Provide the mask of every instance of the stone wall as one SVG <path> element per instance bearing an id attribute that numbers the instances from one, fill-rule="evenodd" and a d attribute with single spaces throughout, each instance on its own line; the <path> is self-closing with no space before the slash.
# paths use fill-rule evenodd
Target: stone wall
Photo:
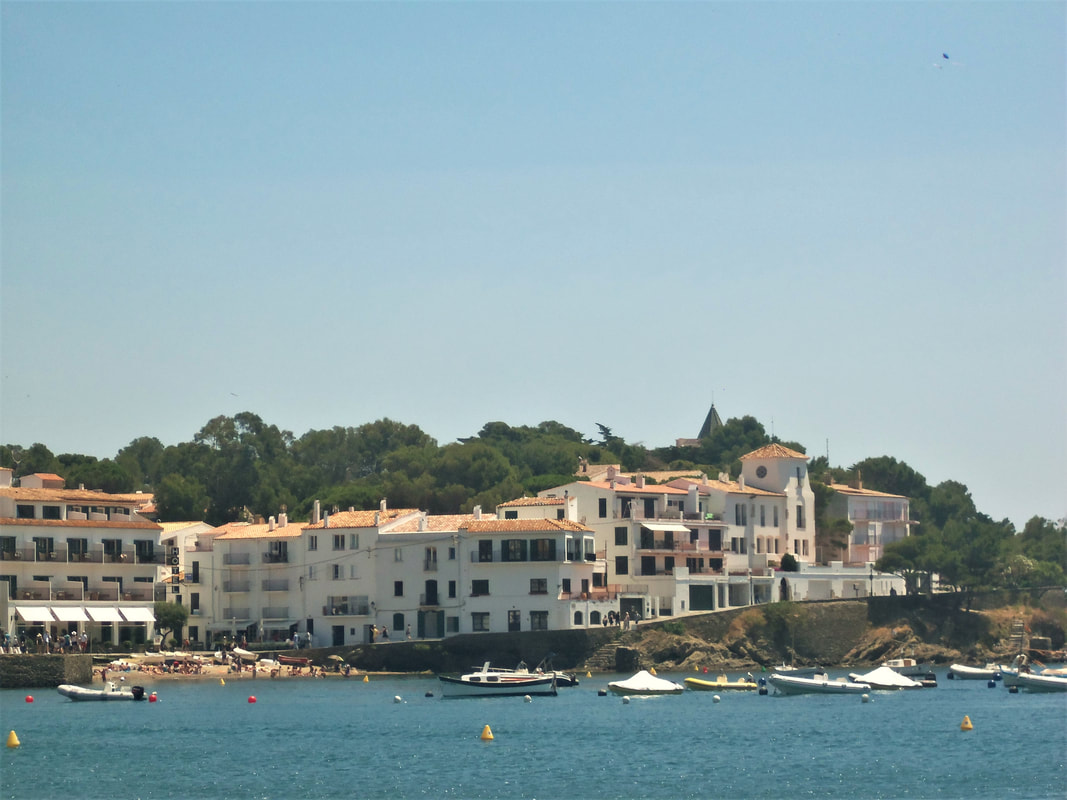
<path id="1" fill-rule="evenodd" d="M 20 688 L 55 687 L 65 683 L 76 684 L 86 684 L 92 681 L 92 656 L 86 655 L 0 654 L 0 688 Z"/>

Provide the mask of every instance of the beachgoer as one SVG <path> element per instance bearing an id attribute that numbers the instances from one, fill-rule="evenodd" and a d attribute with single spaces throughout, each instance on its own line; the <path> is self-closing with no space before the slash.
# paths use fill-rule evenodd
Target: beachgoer
<path id="1" fill-rule="evenodd" d="M 389 636 L 388 635 L 388 630 L 387 626 L 383 625 L 381 629 L 381 637 L 383 641 L 388 640 Z"/>
<path id="2" fill-rule="evenodd" d="M 408 624 L 406 630 L 406 637 L 409 641 L 410 640 L 412 639 L 412 635 L 411 628 L 410 624 Z"/>

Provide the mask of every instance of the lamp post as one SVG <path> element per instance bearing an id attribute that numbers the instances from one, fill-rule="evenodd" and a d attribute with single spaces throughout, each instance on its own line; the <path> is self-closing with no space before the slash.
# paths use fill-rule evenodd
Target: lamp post
<path id="1" fill-rule="evenodd" d="M 873 564 L 870 567 L 870 589 L 869 596 L 873 598 Z"/>

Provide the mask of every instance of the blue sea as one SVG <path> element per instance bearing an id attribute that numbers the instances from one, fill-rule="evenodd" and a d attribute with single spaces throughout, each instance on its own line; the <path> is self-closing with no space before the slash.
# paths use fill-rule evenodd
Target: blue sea
<path id="1" fill-rule="evenodd" d="M 940 670 L 938 689 L 872 694 L 868 704 L 856 696 L 784 696 L 721 692 L 719 704 L 709 692 L 630 700 L 598 693 L 619 675 L 596 675 L 550 698 L 441 699 L 438 680 L 430 677 L 245 680 L 147 683 L 159 702 L 73 703 L 49 689 L 0 691 L 0 727 L 4 740 L 13 729 L 22 746 L 0 749 L 0 796 L 6 798 L 568 798 L 997 798 L 1063 798 L 1067 793 L 1067 694 L 1013 694 L 980 681 L 948 681 Z M 687 674 L 660 674 L 680 683 Z M 965 714 L 974 730 L 959 730 Z M 487 724 L 494 739 L 480 739 Z"/>

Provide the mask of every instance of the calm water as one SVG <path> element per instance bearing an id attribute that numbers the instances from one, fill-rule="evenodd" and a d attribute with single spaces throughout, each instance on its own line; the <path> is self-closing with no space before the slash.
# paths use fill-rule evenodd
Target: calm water
<path id="1" fill-rule="evenodd" d="M 594 676 L 552 698 L 440 699 L 438 682 L 431 678 L 259 681 L 156 683 L 160 703 L 73 703 L 46 689 L 0 691 L 0 730 L 15 730 L 23 746 L 17 749 L 0 748 L 0 796 L 7 798 L 569 798 L 1047 798 L 1067 795 L 1067 695 L 1012 694 L 979 681 L 947 681 L 940 670 L 938 689 L 873 694 L 871 704 L 852 696 L 782 696 L 723 692 L 717 705 L 710 692 L 631 700 L 597 694 L 611 680 L 629 676 Z M 975 730 L 960 732 L 963 715 L 970 715 Z M 490 743 L 479 740 L 487 723 L 496 737 Z M 686 674 L 664 675 L 680 682 Z"/>

